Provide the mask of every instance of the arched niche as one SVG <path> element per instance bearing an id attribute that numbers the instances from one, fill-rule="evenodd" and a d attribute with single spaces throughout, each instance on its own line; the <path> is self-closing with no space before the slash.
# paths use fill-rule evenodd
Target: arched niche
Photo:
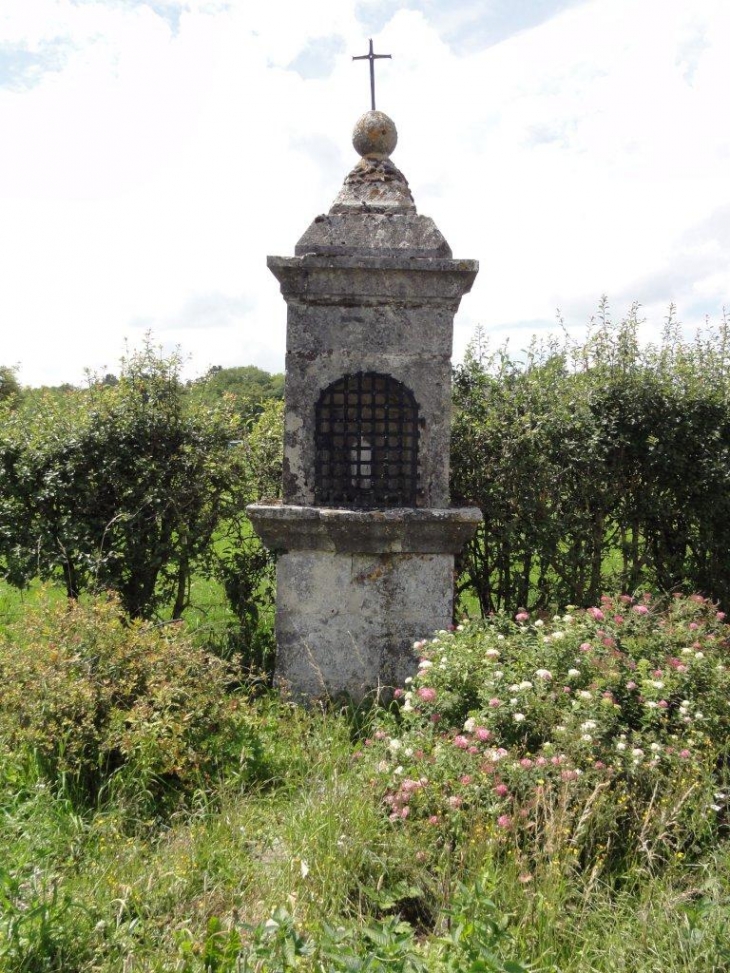
<path id="1" fill-rule="evenodd" d="M 402 507 L 415 506 L 418 493 L 419 409 L 413 394 L 406 386 L 389 375 L 372 372 L 360 372 L 343 376 L 322 391 L 316 405 L 315 458 L 315 504 L 355 508 Z"/>

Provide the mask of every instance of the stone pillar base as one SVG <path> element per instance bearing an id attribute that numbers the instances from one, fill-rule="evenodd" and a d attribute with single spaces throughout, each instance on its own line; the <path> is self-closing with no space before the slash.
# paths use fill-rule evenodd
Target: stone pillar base
<path id="1" fill-rule="evenodd" d="M 276 624 L 277 644 L 276 681 L 296 698 L 316 698 L 346 695 L 359 701 L 369 693 L 398 685 L 416 670 L 417 660 L 412 643 L 452 624 L 454 555 L 473 534 L 482 518 L 477 508 L 416 509 L 412 508 L 370 511 L 256 504 L 247 508 L 253 524 L 266 546 L 278 552 Z"/>

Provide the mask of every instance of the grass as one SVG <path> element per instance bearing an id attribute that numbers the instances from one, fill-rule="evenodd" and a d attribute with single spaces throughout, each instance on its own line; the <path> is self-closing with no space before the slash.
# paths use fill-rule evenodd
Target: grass
<path id="1" fill-rule="evenodd" d="M 64 973 L 138 973 L 315 970 L 465 971 L 529 969 L 551 973 L 705 973 L 730 972 L 730 850 L 726 826 L 713 842 L 653 870 L 640 856 L 627 861 L 618 873 L 601 873 L 546 856 L 528 875 L 518 849 L 492 840 L 479 813 L 459 817 L 438 832 L 415 819 L 407 827 L 387 821 L 378 754 L 362 740 L 387 724 L 388 714 L 302 709 L 268 692 L 247 704 L 265 759 L 266 774 L 252 778 L 235 759 L 168 814 L 130 803 L 100 801 L 81 807 L 64 789 L 63 780 L 48 781 L 30 754 L 0 750 L 0 972 L 56 971 Z M 0 634 L 32 604 L 57 597 L 52 592 L 35 590 L 23 599 L 0 588 Z"/>

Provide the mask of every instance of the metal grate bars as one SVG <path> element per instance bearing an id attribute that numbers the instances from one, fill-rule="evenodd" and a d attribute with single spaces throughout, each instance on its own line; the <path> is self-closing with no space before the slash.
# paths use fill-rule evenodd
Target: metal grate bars
<path id="1" fill-rule="evenodd" d="M 388 375 L 371 372 L 360 372 L 343 377 L 326 388 L 321 394 L 316 407 L 315 470 L 315 500 L 316 504 L 361 508 L 415 506 L 418 484 L 418 406 L 412 393 L 405 385 Z"/>

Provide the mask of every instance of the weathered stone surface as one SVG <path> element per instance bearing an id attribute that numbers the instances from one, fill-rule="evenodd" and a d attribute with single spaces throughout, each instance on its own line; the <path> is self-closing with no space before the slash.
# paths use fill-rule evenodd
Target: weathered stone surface
<path id="1" fill-rule="evenodd" d="M 420 257 L 451 258 L 451 249 L 432 219 L 428 217 L 397 212 L 377 213 L 361 206 L 353 212 L 342 213 L 332 209 L 328 215 L 318 216 L 301 237 L 295 248 L 295 255 L 302 256 L 306 254 L 329 255 L 398 256 L 407 251 L 417 251 Z"/>
<path id="2" fill-rule="evenodd" d="M 248 513 L 264 543 L 277 552 L 277 681 L 303 698 L 346 693 L 359 698 L 376 688 L 401 683 L 416 667 L 411 643 L 452 622 L 454 556 L 475 530 L 482 517 L 478 509 L 450 509 L 449 468 L 453 316 L 479 270 L 476 260 L 453 260 L 450 247 L 432 220 L 417 214 L 407 180 L 388 158 L 396 143 L 395 125 L 381 112 L 369 112 L 358 123 L 354 145 L 363 157 L 349 174 L 328 215 L 316 218 L 297 243 L 294 257 L 269 256 L 268 264 L 288 305 L 283 492 L 282 505 L 252 504 Z M 352 497 L 366 505 L 376 497 L 389 497 L 390 477 L 405 478 L 411 476 L 407 496 L 413 507 L 366 510 L 314 506 L 315 495 Z M 322 410 L 323 455 L 319 470 L 338 469 L 316 492 L 316 405 L 327 388 L 331 390 Z M 371 493 L 370 476 L 389 486 L 383 493 Z M 413 444 L 417 445 L 417 483 L 414 475 Z"/>
<path id="3" fill-rule="evenodd" d="M 413 508 L 395 508 L 369 511 L 284 504 L 252 504 L 246 509 L 258 534 L 267 547 L 276 552 L 300 550 L 332 552 L 345 554 L 364 553 L 457 553 L 472 536 L 482 520 L 481 512 L 476 508 L 421 509 Z"/>
<path id="4" fill-rule="evenodd" d="M 277 604 L 277 684 L 289 688 L 296 697 L 313 698 L 346 694 L 359 698 L 378 688 L 398 685 L 415 672 L 417 661 L 412 649 L 412 642 L 450 624 L 452 611 L 453 555 L 443 554 L 382 555 L 338 554 L 316 551 L 294 551 L 280 556 L 277 566 L 277 590 L 282 593 Z"/>

